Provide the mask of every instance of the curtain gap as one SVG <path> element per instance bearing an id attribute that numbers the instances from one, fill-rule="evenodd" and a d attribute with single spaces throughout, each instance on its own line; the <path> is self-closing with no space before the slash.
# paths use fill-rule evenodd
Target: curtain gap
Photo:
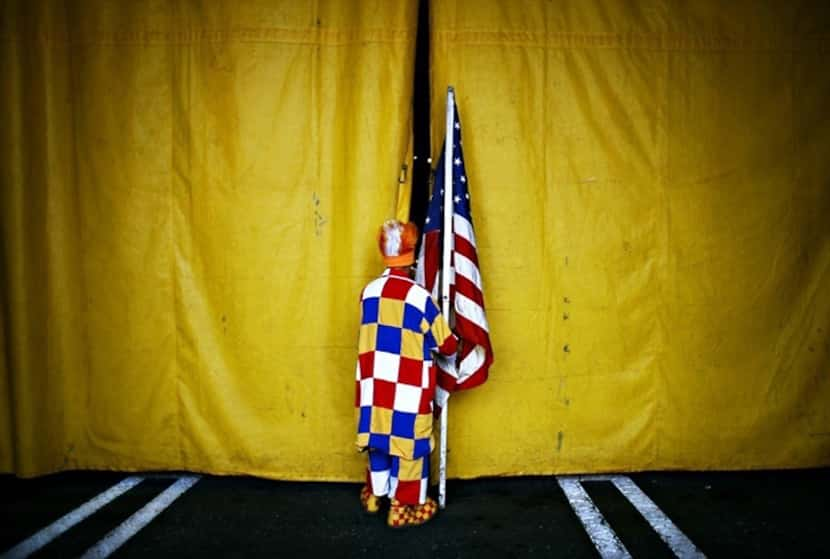
<path id="1" fill-rule="evenodd" d="M 413 168 L 409 218 L 422 232 L 428 204 L 431 167 L 428 161 L 431 156 L 430 115 L 429 52 L 429 0 L 419 0 L 416 41 L 413 97 Z"/>

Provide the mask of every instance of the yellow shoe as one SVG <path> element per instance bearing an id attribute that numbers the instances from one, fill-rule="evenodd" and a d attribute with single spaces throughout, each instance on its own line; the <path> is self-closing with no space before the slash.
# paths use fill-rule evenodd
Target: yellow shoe
<path id="1" fill-rule="evenodd" d="M 397 499 L 391 499 L 389 512 L 387 518 L 387 526 L 394 528 L 401 528 L 410 525 L 411 515 L 410 507 L 402 504 Z"/>
<path id="2" fill-rule="evenodd" d="M 418 525 L 423 524 L 429 521 L 437 514 L 438 508 L 436 501 L 429 497 L 427 497 L 424 504 L 411 506 L 412 525 Z"/>
<path id="3" fill-rule="evenodd" d="M 401 528 L 409 526 L 416 526 L 426 523 L 436 515 L 438 509 L 437 504 L 433 499 L 427 497 L 426 503 L 419 505 L 404 505 L 393 499 L 391 503 L 387 521 L 387 525 L 393 528 Z"/>
<path id="4" fill-rule="evenodd" d="M 374 514 L 378 513 L 380 509 L 381 499 L 380 497 L 374 495 L 369 488 L 368 485 L 364 485 L 362 489 L 361 488 L 360 499 L 361 505 L 364 511 L 369 514 Z"/>

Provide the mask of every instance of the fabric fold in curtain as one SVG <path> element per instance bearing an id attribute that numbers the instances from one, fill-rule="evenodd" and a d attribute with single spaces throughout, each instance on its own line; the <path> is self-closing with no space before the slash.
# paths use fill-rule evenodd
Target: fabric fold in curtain
<path id="1" fill-rule="evenodd" d="M 74 468 L 199 470 L 217 473 L 248 473 L 292 479 L 347 479 L 357 475 L 361 463 L 353 448 L 353 379 L 358 290 L 383 267 L 374 242 L 377 225 L 397 212 L 400 168 L 410 143 L 412 74 L 417 3 L 321 1 L 309 2 L 5 2 L 2 17 L 2 112 L 8 118 L 0 134 L 2 186 L 2 372 L 0 388 L 0 470 L 29 475 Z"/>

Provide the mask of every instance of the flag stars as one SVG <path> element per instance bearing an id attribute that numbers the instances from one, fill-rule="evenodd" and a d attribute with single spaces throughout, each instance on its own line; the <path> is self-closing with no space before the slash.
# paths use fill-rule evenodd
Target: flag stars
<path id="1" fill-rule="evenodd" d="M 454 202 L 456 203 L 460 203 L 461 201 L 461 197 L 457 195 L 454 198 Z"/>
<path id="2" fill-rule="evenodd" d="M 456 157 L 454 160 L 454 164 L 457 166 L 460 166 L 462 162 L 460 157 Z"/>
<path id="3" fill-rule="evenodd" d="M 430 218 L 428 215 L 425 219 L 425 223 L 428 224 L 430 223 Z"/>
<path id="4" fill-rule="evenodd" d="M 456 130 L 460 130 L 460 122 L 455 120 L 454 127 Z"/>

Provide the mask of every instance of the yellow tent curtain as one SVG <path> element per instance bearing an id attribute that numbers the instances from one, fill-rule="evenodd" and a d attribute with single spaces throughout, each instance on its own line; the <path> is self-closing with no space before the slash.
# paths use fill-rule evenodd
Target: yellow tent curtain
<path id="1" fill-rule="evenodd" d="M 65 469 L 178 469 L 292 479 L 361 480 L 362 459 L 354 451 L 353 381 L 359 290 L 382 267 L 373 239 L 382 219 L 407 212 L 408 186 L 397 181 L 410 154 L 412 80 L 417 1 L 110 2 L 9 2 L 0 14 L 2 82 L 0 297 L 0 470 L 30 476 Z M 830 76 L 825 72 L 830 16 L 820 3 L 527 1 L 430 1 L 433 147 L 440 147 L 446 85 L 457 87 L 468 174 L 496 364 L 486 385 L 450 400 L 450 477 L 673 468 L 801 467 L 830 464 L 830 260 L 829 116 Z"/>
<path id="2" fill-rule="evenodd" d="M 356 476 L 360 463 L 353 446 L 354 359 L 359 289 L 383 267 L 373 241 L 379 224 L 396 212 L 399 170 L 410 144 L 412 77 L 417 6 L 416 2 L 286 2 L 22 2 L 4 3 L 2 128 L 4 311 L 5 354 L 3 375 L 0 469 L 30 475 L 68 468 L 169 469 L 251 473 L 285 478 L 344 479 Z"/>
<path id="3" fill-rule="evenodd" d="M 465 153 L 496 361 L 490 380 L 480 391 L 456 397 L 451 416 L 452 475 L 474 475 L 660 469 L 804 467 L 830 463 L 830 233 L 826 217 L 830 211 L 830 112 L 830 75 L 826 70 L 830 10 L 815 2 L 538 1 L 534 2 L 434 0 L 432 18 L 433 139 L 439 142 L 446 85 L 457 87 Z"/>

